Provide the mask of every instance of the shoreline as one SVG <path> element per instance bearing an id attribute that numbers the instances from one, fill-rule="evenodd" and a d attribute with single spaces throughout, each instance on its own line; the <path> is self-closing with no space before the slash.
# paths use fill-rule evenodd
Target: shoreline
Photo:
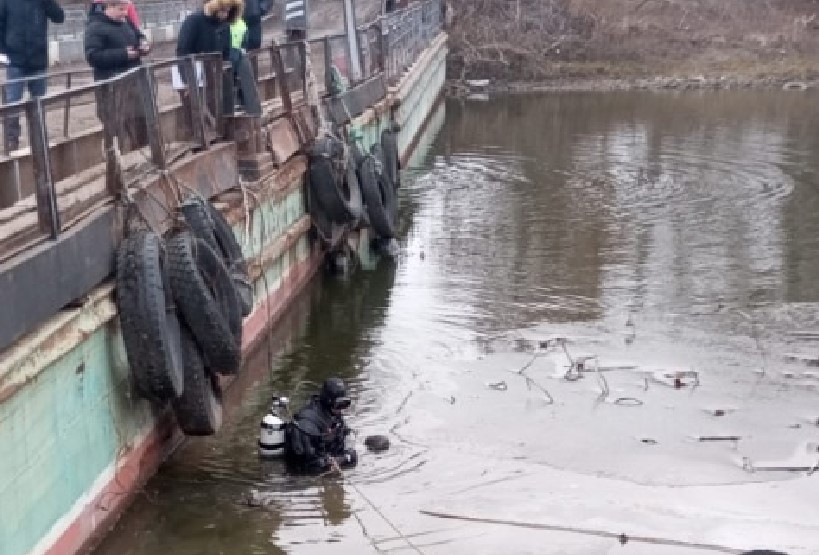
<path id="1" fill-rule="evenodd" d="M 780 90 L 784 92 L 802 92 L 819 88 L 819 79 L 801 80 L 786 76 L 771 75 L 760 77 L 732 76 L 708 77 L 700 76 L 674 76 L 659 75 L 652 77 L 641 76 L 612 78 L 608 77 L 558 77 L 553 79 L 533 81 L 508 81 L 504 80 L 490 81 L 489 86 L 471 88 L 466 81 L 448 79 L 446 83 L 448 95 L 462 97 L 480 93 L 497 94 L 521 94 L 547 92 L 604 92 L 627 91 L 728 91 L 751 90 Z"/>

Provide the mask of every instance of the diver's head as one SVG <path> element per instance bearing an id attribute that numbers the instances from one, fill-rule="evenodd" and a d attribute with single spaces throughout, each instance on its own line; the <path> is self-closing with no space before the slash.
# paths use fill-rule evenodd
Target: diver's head
<path id="1" fill-rule="evenodd" d="M 324 382 L 319 395 L 319 399 L 322 407 L 334 414 L 338 414 L 349 408 L 351 404 L 351 399 L 347 396 L 346 387 L 343 381 L 338 378 L 329 378 Z"/>

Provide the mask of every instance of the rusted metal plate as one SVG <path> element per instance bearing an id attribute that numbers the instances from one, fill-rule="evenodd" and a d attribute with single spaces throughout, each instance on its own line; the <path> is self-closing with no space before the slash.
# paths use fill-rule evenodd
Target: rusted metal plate
<path id="1" fill-rule="evenodd" d="M 275 120 L 266 126 L 267 134 L 267 149 L 272 153 L 274 163 L 280 166 L 297 153 L 301 147 L 297 130 L 295 130 L 289 118 L 284 117 Z"/>
<path id="2" fill-rule="evenodd" d="M 238 185 L 238 178 L 235 143 L 222 143 L 209 150 L 195 154 L 172 164 L 166 174 L 156 172 L 152 174 L 140 185 L 140 190 L 131 193 L 140 212 L 154 231 L 162 233 L 173 227 L 179 194 L 185 199 L 195 191 L 208 198 L 223 192 Z"/>
<path id="3" fill-rule="evenodd" d="M 0 350 L 4 349 L 60 310 L 72 301 L 85 295 L 113 273 L 115 249 L 122 235 L 114 207 L 109 206 L 101 209 L 76 226 L 62 234 L 57 240 L 44 243 L 0 266 L 0 325 Z"/>
<path id="4" fill-rule="evenodd" d="M 327 106 L 330 117 L 335 124 L 340 125 L 346 123 L 351 119 L 357 117 L 362 114 L 364 110 L 374 105 L 386 96 L 387 92 L 386 84 L 382 75 L 378 75 L 360 84 L 337 97 L 332 97 L 327 100 Z"/>
<path id="5" fill-rule="evenodd" d="M 243 115 L 225 116 L 226 126 L 226 140 L 236 142 L 237 156 L 251 156 L 264 151 L 264 145 L 260 144 L 261 128 L 261 118 L 253 116 Z"/>

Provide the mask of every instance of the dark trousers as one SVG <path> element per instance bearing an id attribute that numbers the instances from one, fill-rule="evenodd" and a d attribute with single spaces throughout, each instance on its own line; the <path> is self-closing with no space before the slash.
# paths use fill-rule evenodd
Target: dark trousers
<path id="1" fill-rule="evenodd" d="M 237 49 L 232 49 L 230 59 L 241 104 L 247 114 L 257 116 L 261 115 L 262 111 L 255 75 L 251 64 L 247 56 Z"/>
<path id="2" fill-rule="evenodd" d="M 247 26 L 247 50 L 255 50 L 261 48 L 262 42 L 262 21 L 261 16 L 250 16 L 245 18 L 245 22 Z"/>
<path id="3" fill-rule="evenodd" d="M 8 104 L 21 101 L 27 88 L 32 98 L 46 95 L 47 83 L 45 76 L 45 70 L 36 70 L 13 66 L 9 66 L 6 71 L 5 97 L 4 101 Z M 11 150 L 19 147 L 19 140 L 21 133 L 21 128 L 18 116 L 9 116 L 5 121 L 5 139 Z"/>

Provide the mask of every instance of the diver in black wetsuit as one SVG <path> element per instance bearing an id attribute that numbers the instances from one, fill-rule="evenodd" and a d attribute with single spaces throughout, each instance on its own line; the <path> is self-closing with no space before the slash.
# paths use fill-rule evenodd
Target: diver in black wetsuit
<path id="1" fill-rule="evenodd" d="M 351 468 L 357 464 L 357 455 L 355 450 L 345 448 L 345 438 L 353 431 L 346 426 L 341 413 L 351 405 L 351 400 L 346 394 L 345 382 L 337 378 L 329 378 L 323 385 L 319 394 L 312 396 L 308 404 L 294 415 L 292 422 L 287 425 L 285 443 L 285 458 L 290 469 L 298 472 L 315 473 L 325 472 L 335 468 Z"/>

